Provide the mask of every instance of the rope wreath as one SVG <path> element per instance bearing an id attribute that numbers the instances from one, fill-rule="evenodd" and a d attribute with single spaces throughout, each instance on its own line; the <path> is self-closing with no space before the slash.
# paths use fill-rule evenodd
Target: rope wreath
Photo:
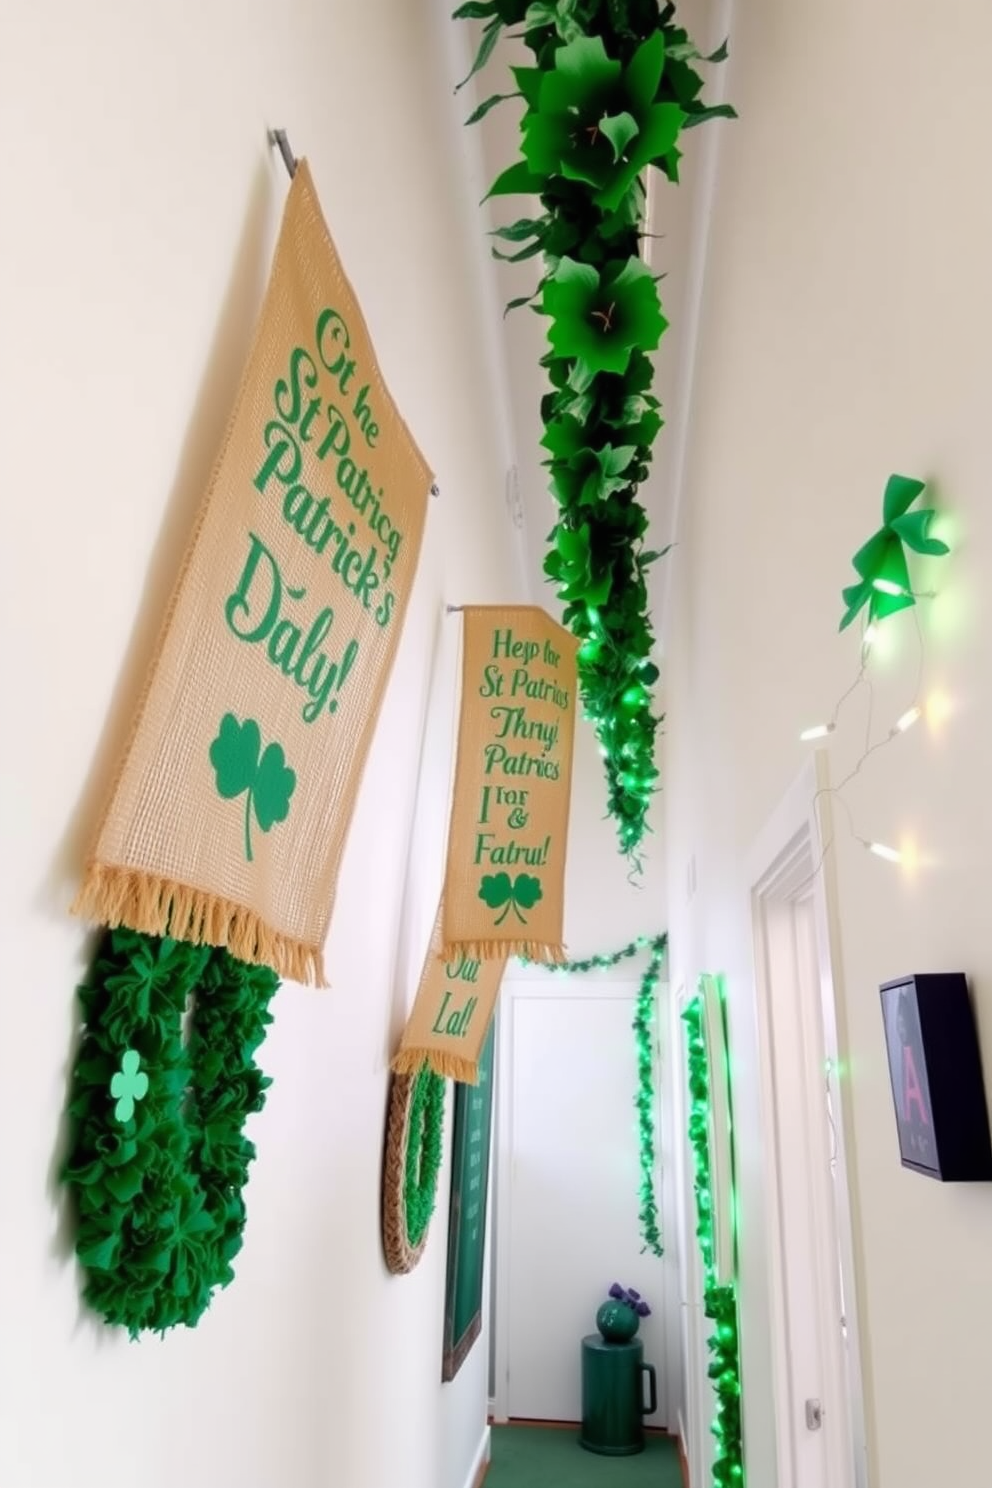
<path id="1" fill-rule="evenodd" d="M 122 928 L 105 934 L 88 983 L 79 989 L 84 1021 L 68 1107 L 73 1126 L 71 1150 L 62 1176 L 77 1209 L 77 1257 L 87 1273 L 84 1298 L 110 1324 L 126 1327 L 131 1335 L 197 1324 L 217 1288 L 233 1280 L 232 1263 L 241 1247 L 246 1214 L 242 1192 L 256 1147 L 242 1134 L 246 1116 L 263 1108 L 268 1081 L 252 1059 L 272 1019 L 268 1006 L 280 982 L 272 970 L 238 961 L 225 950 L 155 937 Z"/>
<path id="2" fill-rule="evenodd" d="M 406 1274 L 414 1268 L 422 1256 L 435 1204 L 442 1153 L 445 1096 L 445 1081 L 425 1063 L 416 1074 L 394 1074 L 391 1081 L 383 1175 L 383 1246 L 388 1269 L 394 1274 Z"/>

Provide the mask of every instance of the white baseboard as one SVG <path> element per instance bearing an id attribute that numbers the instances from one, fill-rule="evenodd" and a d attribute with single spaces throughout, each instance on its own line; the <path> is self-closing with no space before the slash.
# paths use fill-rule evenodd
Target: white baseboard
<path id="1" fill-rule="evenodd" d="M 691 1476 L 691 1464 L 688 1449 L 688 1440 L 683 1411 L 680 1406 L 677 1413 L 677 1432 L 680 1451 L 683 1461 L 688 1467 L 689 1472 Z"/>
<path id="2" fill-rule="evenodd" d="M 491 1452 L 491 1430 L 487 1423 L 467 1476 L 464 1488 L 474 1488 L 484 1465 L 489 1463 Z"/>

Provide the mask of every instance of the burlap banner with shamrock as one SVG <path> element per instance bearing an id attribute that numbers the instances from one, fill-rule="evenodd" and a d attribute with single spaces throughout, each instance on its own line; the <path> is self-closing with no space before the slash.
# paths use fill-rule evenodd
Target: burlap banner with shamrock
<path id="1" fill-rule="evenodd" d="M 416 999 L 391 1068 L 399 1074 L 416 1073 L 425 1063 L 439 1075 L 474 1085 L 478 1080 L 478 1065 L 495 1006 L 507 959 L 505 955 L 485 961 L 472 957 L 460 948 L 451 961 L 442 956 L 443 907 L 439 907 L 420 979 Z"/>
<path id="2" fill-rule="evenodd" d="M 382 380 L 369 334 L 326 227 L 306 163 L 301 162 L 289 192 L 271 276 L 232 417 L 190 543 L 136 722 L 74 909 L 101 923 L 217 946 L 295 979 L 324 981 L 322 956 L 346 834 L 417 567 L 431 475 Z"/>
<path id="3" fill-rule="evenodd" d="M 578 642 L 537 606 L 465 607 L 459 737 L 443 899 L 442 955 L 449 962 L 461 954 L 483 960 L 520 954 L 539 961 L 563 960 L 563 901 L 576 697 L 576 657 Z"/>

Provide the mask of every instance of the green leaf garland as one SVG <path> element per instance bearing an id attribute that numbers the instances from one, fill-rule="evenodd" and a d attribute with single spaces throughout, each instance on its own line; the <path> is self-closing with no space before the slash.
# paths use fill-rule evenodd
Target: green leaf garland
<path id="1" fill-rule="evenodd" d="M 716 1278 L 709 1140 L 711 1074 L 704 1031 L 702 996 L 696 995 L 682 1013 L 686 1030 L 689 1109 L 688 1136 L 694 1163 L 694 1185 L 697 1213 L 696 1231 L 703 1262 L 703 1308 L 705 1316 L 713 1322 L 715 1328 L 708 1341 L 711 1362 L 708 1371 L 717 1398 L 717 1414 L 712 1429 L 716 1444 L 712 1480 L 714 1488 L 743 1488 L 744 1476 L 741 1403 L 741 1381 L 736 1283 L 720 1284 Z"/>
<path id="2" fill-rule="evenodd" d="M 454 17 L 485 22 L 472 74 L 485 65 L 505 27 L 518 26 L 535 64 L 511 68 L 518 92 L 492 95 L 470 115 L 473 123 L 507 98 L 522 96 L 521 156 L 499 175 L 488 196 L 523 194 L 539 197 L 542 215 L 523 217 L 495 233 L 517 250 L 495 256 L 517 262 L 542 253 L 546 270 L 537 294 L 511 301 L 508 309 L 530 303 L 549 320 L 549 352 L 543 359 L 552 389 L 541 402 L 551 489 L 559 509 L 543 567 L 565 607 L 563 619 L 580 641 L 579 680 L 585 711 L 595 726 L 606 769 L 609 812 L 615 817 L 621 849 L 635 864 L 658 774 L 654 752 L 658 718 L 651 693 L 659 672 L 651 660 L 654 637 L 648 608 L 647 567 L 663 553 L 642 546 L 649 521 L 637 493 L 649 474 L 651 448 L 662 424 L 650 360 L 667 326 L 655 278 L 639 256 L 645 199 L 643 175 L 650 165 L 677 182 L 681 132 L 709 118 L 735 116 L 730 106 L 701 103 L 702 80 L 693 63 L 723 61 L 726 45 L 703 59 L 675 18 L 675 5 L 649 0 L 481 0 L 456 9 Z"/>
<path id="3" fill-rule="evenodd" d="M 126 1327 L 131 1336 L 197 1324 L 216 1290 L 233 1280 L 233 1261 L 241 1247 L 246 1214 L 242 1192 L 256 1148 L 242 1133 L 247 1116 L 262 1109 L 269 1082 L 253 1061 L 271 1020 L 269 1004 L 280 982 L 272 970 L 240 962 L 224 950 L 153 937 L 122 928 L 105 934 L 88 983 L 79 990 L 84 1022 L 68 1107 L 73 1132 L 63 1176 L 77 1210 L 77 1257 L 86 1271 L 84 1298 L 110 1324 Z M 184 1042 L 183 1024 L 189 1018 L 190 1033 Z"/>

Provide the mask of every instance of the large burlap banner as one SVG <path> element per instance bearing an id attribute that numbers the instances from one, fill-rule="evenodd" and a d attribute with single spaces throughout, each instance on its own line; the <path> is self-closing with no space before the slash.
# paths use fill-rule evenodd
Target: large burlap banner
<path id="1" fill-rule="evenodd" d="M 329 237 L 306 163 L 301 162 L 289 192 L 271 276 L 230 424 L 195 527 L 128 748 L 75 906 L 77 912 L 102 923 L 228 947 L 234 955 L 299 980 L 324 981 L 322 955 L 347 828 L 400 634 L 419 555 L 431 474 L 382 381 L 367 328 Z"/>
<path id="2" fill-rule="evenodd" d="M 563 960 L 563 899 L 575 713 L 577 641 L 538 607 L 465 607 L 459 738 L 443 900 L 443 957 L 451 961 L 460 953 L 483 960 L 517 954 L 544 961 Z"/>
<path id="3" fill-rule="evenodd" d="M 492 1017 L 506 962 L 506 956 L 488 960 L 475 959 L 460 949 L 450 961 L 442 957 L 442 930 L 443 908 L 439 907 L 413 1008 L 391 1068 L 399 1074 L 416 1073 L 425 1062 L 441 1076 L 472 1084 L 478 1083 L 478 1063 Z"/>

